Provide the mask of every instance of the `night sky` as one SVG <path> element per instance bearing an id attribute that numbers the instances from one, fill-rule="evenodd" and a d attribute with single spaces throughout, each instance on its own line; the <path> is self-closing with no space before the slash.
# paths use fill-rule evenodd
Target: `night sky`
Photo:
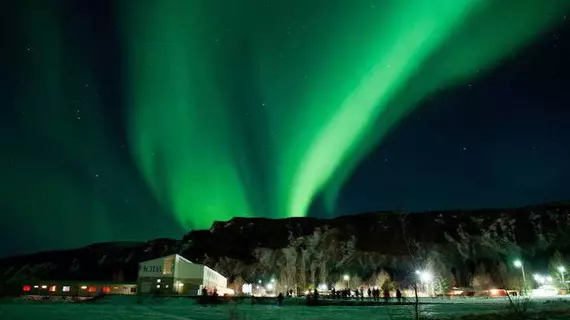
<path id="1" fill-rule="evenodd" d="M 187 230 L 209 227 L 212 221 L 239 216 L 254 217 L 325 216 L 382 210 L 423 211 L 517 206 L 570 199 L 570 61 L 570 3 L 566 1 L 389 0 L 271 1 L 251 0 L 21 1 L 6 5 L 2 13 L 0 63 L 0 256 L 50 249 L 77 247 L 96 242 L 152 239 L 159 237 L 180 238 Z"/>

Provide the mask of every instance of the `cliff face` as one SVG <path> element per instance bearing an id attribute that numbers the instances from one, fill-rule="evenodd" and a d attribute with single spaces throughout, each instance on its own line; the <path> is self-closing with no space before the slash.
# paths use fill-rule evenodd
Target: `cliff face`
<path id="1" fill-rule="evenodd" d="M 367 213 L 328 219 L 302 218 L 279 219 L 249 218 L 235 218 L 226 222 L 215 222 L 210 230 L 192 231 L 180 240 L 158 239 L 145 243 L 105 243 L 74 250 L 41 253 L 0 260 L 0 281 L 16 282 L 33 279 L 58 280 L 100 280 L 135 281 L 138 262 L 177 252 L 192 260 L 210 265 L 232 279 L 256 281 L 259 277 L 277 276 L 282 283 L 307 285 L 313 283 L 334 283 L 342 273 L 351 272 L 364 280 L 376 277 L 381 270 L 386 270 L 397 280 L 406 279 L 408 273 L 415 268 L 428 268 L 459 285 L 474 285 L 477 281 L 500 285 L 508 281 L 514 271 L 509 266 L 513 258 L 523 258 L 529 269 L 545 270 L 554 256 L 563 264 L 564 254 L 570 253 L 570 204 L 557 203 L 507 210 L 454 211 L 403 214 L 389 212 Z"/>

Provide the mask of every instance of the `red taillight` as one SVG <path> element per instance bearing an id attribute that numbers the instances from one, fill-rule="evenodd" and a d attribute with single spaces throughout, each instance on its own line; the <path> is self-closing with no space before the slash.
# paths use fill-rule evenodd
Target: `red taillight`
<path id="1" fill-rule="evenodd" d="M 96 288 L 94 287 L 89 287 L 88 292 L 92 293 L 95 292 L 96 292 Z"/>
<path id="2" fill-rule="evenodd" d="M 25 292 L 29 292 L 31 291 L 31 287 L 30 285 L 27 285 L 23 286 L 23 291 Z"/>
<path id="3" fill-rule="evenodd" d="M 111 291 L 110 287 L 103 287 L 103 292 L 105 293 L 109 293 Z"/>

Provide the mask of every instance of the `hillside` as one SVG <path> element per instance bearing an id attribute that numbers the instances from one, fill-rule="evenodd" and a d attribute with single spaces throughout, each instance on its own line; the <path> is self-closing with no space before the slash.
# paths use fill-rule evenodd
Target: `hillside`
<path id="1" fill-rule="evenodd" d="M 156 239 L 145 243 L 131 242 L 94 244 L 84 248 L 63 251 L 45 252 L 0 260 L 0 282 L 15 282 L 35 280 L 65 280 L 136 281 L 138 262 L 173 253 L 178 253 L 192 260 L 210 265 L 232 279 L 253 281 L 261 277 L 277 276 L 284 283 L 300 283 L 307 284 L 319 282 L 334 283 L 342 273 L 350 272 L 363 279 L 373 278 L 384 269 L 397 280 L 403 280 L 412 268 L 429 268 L 459 285 L 472 285 L 476 278 L 483 278 L 492 283 L 505 283 L 513 272 L 508 265 L 516 257 L 527 261 L 529 271 L 533 268 L 543 270 L 549 267 L 549 261 L 554 257 L 563 260 L 565 254 L 570 253 L 570 203 L 552 203 L 535 206 L 505 210 L 455 211 L 402 214 L 391 212 L 366 213 L 327 219 L 305 218 L 274 219 L 256 218 L 235 218 L 226 222 L 215 222 L 210 230 L 192 231 L 179 240 L 169 239 Z"/>

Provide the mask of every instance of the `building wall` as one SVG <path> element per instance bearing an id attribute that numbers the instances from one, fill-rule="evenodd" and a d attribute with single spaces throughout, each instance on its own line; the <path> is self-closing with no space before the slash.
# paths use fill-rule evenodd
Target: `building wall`
<path id="1" fill-rule="evenodd" d="M 200 264 L 196 264 L 178 255 L 169 256 L 140 263 L 139 267 L 138 290 L 139 294 L 176 295 L 195 295 L 199 294 L 201 289 L 205 288 L 210 292 L 217 290 L 219 291 L 227 288 L 227 279 L 215 271 L 208 267 Z"/>
<path id="2" fill-rule="evenodd" d="M 138 278 L 149 278 L 153 277 L 158 278 L 174 277 L 174 272 L 176 268 L 176 264 L 177 256 L 174 255 L 165 257 L 139 263 L 139 267 Z"/>
<path id="3" fill-rule="evenodd" d="M 170 278 L 168 277 L 164 278 L 148 277 L 142 277 L 144 278 L 139 278 L 137 283 L 138 287 L 138 292 L 141 294 L 155 294 L 160 295 L 164 294 L 169 295 L 173 293 L 175 289 L 174 282 L 174 278 Z"/>
<path id="4" fill-rule="evenodd" d="M 195 264 L 190 262 L 183 258 L 179 257 L 176 262 L 174 273 L 174 277 L 180 279 L 195 279 L 202 278 L 204 273 L 204 266 L 199 264 Z"/>
<path id="5" fill-rule="evenodd" d="M 103 294 L 112 295 L 132 295 L 136 294 L 137 284 L 105 283 L 83 282 L 65 282 L 39 281 L 41 282 L 29 283 L 24 283 L 14 287 L 15 291 L 10 294 L 37 295 L 70 296 L 94 296 Z"/>
<path id="6" fill-rule="evenodd" d="M 203 280 L 204 278 L 203 284 L 208 287 L 223 288 L 227 288 L 227 279 L 220 274 L 214 270 L 206 266 L 203 266 L 203 276 L 202 274 Z"/>
<path id="7" fill-rule="evenodd" d="M 192 296 L 197 295 L 201 288 L 203 279 L 199 278 L 186 278 L 182 279 L 172 278 L 148 278 L 139 278 L 138 285 L 138 292 L 142 295 L 175 295 Z"/>

